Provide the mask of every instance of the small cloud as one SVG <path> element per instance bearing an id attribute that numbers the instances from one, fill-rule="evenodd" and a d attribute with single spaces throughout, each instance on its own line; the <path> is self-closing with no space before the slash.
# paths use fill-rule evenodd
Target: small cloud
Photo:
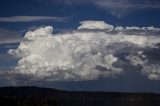
<path id="1" fill-rule="evenodd" d="M 17 22 L 29 22 L 38 21 L 47 20 L 58 21 L 62 22 L 66 20 L 66 19 L 62 17 L 58 17 L 44 16 L 14 16 L 10 17 L 0 17 L 0 22 L 8 22 L 12 23 Z"/>
<path id="2" fill-rule="evenodd" d="M 107 24 L 103 21 L 81 21 L 80 24 L 82 24 L 78 27 L 79 31 L 81 29 L 94 29 L 107 30 L 113 30 L 114 26 L 109 24 Z"/>

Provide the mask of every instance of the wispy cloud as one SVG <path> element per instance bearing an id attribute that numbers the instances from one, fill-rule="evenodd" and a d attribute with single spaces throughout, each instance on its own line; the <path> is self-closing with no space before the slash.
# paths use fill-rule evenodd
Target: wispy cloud
<path id="1" fill-rule="evenodd" d="M 0 44 L 11 43 L 13 43 L 20 42 L 21 38 L 19 34 L 16 32 L 8 30 L 1 28 L 0 29 Z"/>
<path id="2" fill-rule="evenodd" d="M 62 17 L 58 17 L 46 16 L 13 16 L 9 17 L 0 17 L 0 22 L 28 22 L 39 21 L 46 20 L 59 21 L 65 21 L 66 19 Z"/>
<path id="3" fill-rule="evenodd" d="M 103 9 L 107 11 L 113 15 L 117 17 L 122 17 L 131 12 L 136 10 L 153 9 L 160 9 L 160 1 L 158 0 L 87 0 L 89 1 L 83 0 L 60 0 L 54 1 L 56 0 L 50 0 L 52 1 L 60 3 L 64 3 L 68 5 L 83 4 L 90 4 L 94 5 L 99 8 Z"/>
<path id="4" fill-rule="evenodd" d="M 129 13 L 135 10 L 153 9 L 159 9 L 160 7 L 160 1 L 156 0 L 90 0 L 99 7 L 104 9 L 108 11 L 112 14 L 118 17 L 122 17 L 128 13 Z"/>

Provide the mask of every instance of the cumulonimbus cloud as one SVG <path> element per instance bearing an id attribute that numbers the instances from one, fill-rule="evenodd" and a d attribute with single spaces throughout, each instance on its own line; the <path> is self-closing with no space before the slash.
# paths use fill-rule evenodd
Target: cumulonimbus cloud
<path id="1" fill-rule="evenodd" d="M 159 60 L 155 60 L 152 55 L 155 55 L 152 53 L 157 53 L 159 49 L 160 37 L 153 34 L 160 32 L 160 28 L 148 27 L 142 27 L 144 28 L 136 27 L 126 27 L 126 28 L 119 26 L 113 27 L 115 26 L 107 24 L 103 21 L 83 21 L 77 30 L 69 32 L 63 33 L 53 34 L 53 27 L 49 26 L 39 28 L 36 30 L 27 32 L 24 37 L 25 41 L 21 41 L 17 49 L 11 49 L 7 52 L 14 56 L 19 58 L 17 65 L 11 73 L 20 75 L 29 76 L 33 79 L 43 79 L 52 81 L 61 80 L 71 80 L 75 81 L 86 80 L 94 80 L 100 77 L 111 77 L 119 75 L 126 72 L 126 67 L 132 69 L 136 70 L 145 75 L 150 79 L 160 80 L 160 73 L 159 66 L 160 68 Z"/>

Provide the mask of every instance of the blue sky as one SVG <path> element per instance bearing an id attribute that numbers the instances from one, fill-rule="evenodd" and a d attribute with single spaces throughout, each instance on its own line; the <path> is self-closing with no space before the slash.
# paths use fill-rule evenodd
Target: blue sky
<path id="1" fill-rule="evenodd" d="M 54 30 L 58 32 L 62 32 L 68 30 L 76 30 L 78 26 L 80 26 L 79 22 L 81 21 L 88 20 L 103 21 L 109 24 L 116 26 L 122 26 L 124 27 L 129 26 L 146 27 L 151 26 L 159 28 L 160 26 L 160 0 L 119 0 L 115 1 L 109 0 L 87 0 L 89 1 L 81 0 L 65 0 L 67 1 L 59 0 L 1 0 L 0 3 L 0 64 L 0 69 L 2 72 L 8 70 L 12 70 L 17 64 L 18 59 L 7 54 L 8 49 L 14 49 L 18 47 L 20 40 L 28 30 L 32 30 L 42 26 L 46 26 L 48 25 L 53 26 Z M 160 92 L 160 80 L 150 80 L 144 75 L 139 75 L 134 69 L 128 71 L 126 75 L 121 75 L 120 77 L 112 78 L 101 78 L 96 80 L 86 81 L 71 82 L 61 81 L 35 81 L 27 83 L 29 85 L 35 85 L 49 87 L 53 87 L 61 89 L 82 90 L 91 90 L 114 91 L 131 91 L 135 92 L 139 91 Z M 0 86 L 8 86 L 13 84 L 10 80 L 12 75 L 7 76 L 0 78 Z M 23 83 L 23 79 L 18 82 Z"/>
<path id="2" fill-rule="evenodd" d="M 58 23 L 51 21 L 34 22 L 22 23 L 13 23 L 1 22 L 0 25 L 1 27 L 6 28 L 17 30 L 17 29 L 21 30 L 24 26 L 26 28 L 31 26 L 40 25 L 44 25 L 48 24 L 51 25 L 51 24 L 58 27 L 67 27 L 73 28 L 76 26 L 78 26 L 78 22 L 82 20 L 91 20 L 89 19 L 96 20 L 103 20 L 108 22 L 109 23 L 117 25 L 126 26 L 159 26 L 160 11 L 156 8 L 150 8 L 135 10 L 130 10 L 127 13 L 123 12 L 124 16 L 122 14 L 121 18 L 119 18 L 117 16 L 113 16 L 109 11 L 113 11 L 112 10 L 108 10 L 95 6 L 97 5 L 92 5 L 85 3 L 83 4 L 79 3 L 67 4 L 62 2 L 58 2 L 55 0 L 39 0 L 41 1 L 35 0 L 28 0 L 30 1 L 22 0 L 15 0 L 11 1 L 7 0 L 2 0 L 0 8 L 1 12 L 0 16 L 2 17 L 21 16 L 51 16 L 64 17 L 68 19 L 69 20 L 65 23 Z M 120 10 L 116 13 L 118 14 L 121 12 Z"/>

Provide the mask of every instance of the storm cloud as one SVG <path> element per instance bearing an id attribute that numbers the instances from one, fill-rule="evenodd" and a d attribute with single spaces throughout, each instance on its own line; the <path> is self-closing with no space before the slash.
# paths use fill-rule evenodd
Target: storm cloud
<path id="1" fill-rule="evenodd" d="M 36 29 L 37 30 L 27 32 L 24 37 L 25 41 L 21 41 L 17 49 L 9 49 L 8 53 L 20 59 L 19 60 L 16 67 L 10 73 L 13 75 L 19 75 L 26 76 L 33 80 L 38 80 L 55 81 L 59 80 L 64 81 L 74 81 L 91 80 L 95 80 L 102 77 L 117 77 L 125 73 L 128 69 L 132 70 L 137 71 L 152 80 L 160 80 L 160 72 L 159 67 L 160 67 L 158 56 L 159 50 L 160 37 L 158 34 L 160 30 L 159 28 L 149 27 L 129 27 L 115 26 L 108 24 L 103 21 L 82 21 L 80 26 L 76 30 L 67 32 L 59 33 L 54 34 L 54 28 L 51 26 L 47 26 Z"/>

